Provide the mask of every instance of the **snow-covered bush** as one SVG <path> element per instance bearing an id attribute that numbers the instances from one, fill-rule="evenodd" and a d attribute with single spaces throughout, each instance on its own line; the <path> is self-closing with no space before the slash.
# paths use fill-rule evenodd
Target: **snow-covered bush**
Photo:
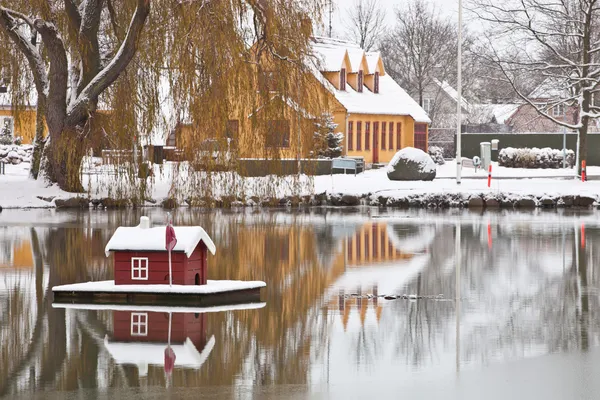
<path id="1" fill-rule="evenodd" d="M 396 153 L 388 165 L 386 170 L 388 178 L 392 180 L 410 181 L 419 180 L 431 181 L 435 178 L 437 169 L 436 165 L 430 156 L 422 150 L 410 147 L 405 147 Z"/>
<path id="2" fill-rule="evenodd" d="M 23 162 L 31 162 L 31 159 L 33 150 L 33 146 L 29 145 L 25 145 L 21 146 L 10 144 L 12 145 L 4 145 L 0 144 L 0 160 L 8 164 L 13 164 L 17 165 Z"/>
<path id="3" fill-rule="evenodd" d="M 563 150 L 547 148 L 513 148 L 509 147 L 500 150 L 498 156 L 498 165 L 510 168 L 554 168 L 552 169 L 562 168 L 563 160 Z M 575 161 L 575 153 L 571 150 L 567 150 L 566 155 L 566 163 L 569 168 L 574 166 Z"/>
<path id="4" fill-rule="evenodd" d="M 319 158 L 335 158 L 341 156 L 342 152 L 342 142 L 344 137 L 342 132 L 334 132 L 338 125 L 333 121 L 333 115 L 326 113 L 321 116 L 321 118 L 315 122 L 314 143 L 314 150 L 313 155 Z"/>
<path id="5" fill-rule="evenodd" d="M 441 147 L 435 146 L 429 146 L 428 151 L 429 154 L 433 160 L 436 164 L 441 165 L 445 164 L 444 157 L 444 151 Z"/>

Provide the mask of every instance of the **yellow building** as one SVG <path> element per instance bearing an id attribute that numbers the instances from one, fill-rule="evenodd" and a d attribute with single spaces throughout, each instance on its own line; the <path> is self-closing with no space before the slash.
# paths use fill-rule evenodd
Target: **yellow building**
<path id="1" fill-rule="evenodd" d="M 316 68 L 315 75 L 322 85 L 335 99 L 330 110 L 333 115 L 338 131 L 343 132 L 345 137 L 344 151 L 347 156 L 364 158 L 366 163 L 387 163 L 399 149 L 406 147 L 415 147 L 427 151 L 429 117 L 423 109 L 386 73 L 381 55 L 377 52 L 366 52 L 358 46 L 350 42 L 327 38 L 314 38 L 313 49 L 318 61 Z"/>
<path id="2" fill-rule="evenodd" d="M 36 118 L 36 109 L 32 107 L 26 107 L 17 113 L 15 111 L 12 106 L 5 104 L 0 104 L 0 133 L 5 129 L 9 129 L 11 131 L 14 138 L 21 137 L 23 144 L 32 144 L 35 136 Z"/>
<path id="3" fill-rule="evenodd" d="M 387 163 L 399 149 L 410 146 L 427 150 L 429 117 L 422 108 L 386 73 L 380 53 L 366 52 L 350 42 L 314 37 L 312 41 L 313 59 L 307 63 L 309 73 L 302 82 L 307 86 L 310 99 L 303 98 L 303 104 L 299 105 L 279 93 L 276 72 L 270 72 L 272 60 L 264 59 L 264 70 L 257 71 L 257 87 L 267 85 L 269 92 L 268 101 L 255 109 L 248 109 L 247 105 L 233 99 L 231 103 L 237 110 L 231 113 L 223 135 L 216 134 L 214 130 L 206 129 L 202 132 L 202 123 L 178 123 L 166 140 L 166 145 L 193 152 L 191 144 L 214 138 L 229 138 L 234 145 L 239 158 L 271 159 L 275 153 L 281 158 L 309 157 L 314 149 L 315 122 L 322 111 L 331 114 L 337 126 L 335 130 L 344 134 L 343 154 L 352 157 L 363 157 L 366 163 Z M 259 134 L 258 122 L 263 123 L 266 135 Z"/>

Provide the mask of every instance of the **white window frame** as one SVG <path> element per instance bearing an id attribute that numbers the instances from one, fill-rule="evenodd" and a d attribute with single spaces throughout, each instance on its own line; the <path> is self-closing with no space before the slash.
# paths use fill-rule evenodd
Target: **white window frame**
<path id="1" fill-rule="evenodd" d="M 148 313 L 131 313 L 131 321 L 130 330 L 131 336 L 148 336 Z M 137 317 L 137 322 L 134 322 L 135 317 Z"/>
<path id="2" fill-rule="evenodd" d="M 565 113 L 565 105 L 563 104 L 558 104 L 552 107 L 552 114 L 554 117 L 563 116 Z"/>
<path id="3" fill-rule="evenodd" d="M 148 280 L 149 271 L 148 266 L 149 262 L 147 257 L 131 257 L 131 280 Z M 142 262 L 145 262 L 145 266 L 142 266 Z M 141 274 L 144 272 L 146 274 Z"/>
<path id="4" fill-rule="evenodd" d="M 423 101 L 423 108 L 426 113 L 430 115 L 431 111 L 433 103 L 433 99 L 429 98 L 424 98 Z"/>

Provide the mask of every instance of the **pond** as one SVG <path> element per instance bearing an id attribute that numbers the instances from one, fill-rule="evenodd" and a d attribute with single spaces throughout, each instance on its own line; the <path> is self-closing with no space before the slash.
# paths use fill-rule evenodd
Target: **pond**
<path id="1" fill-rule="evenodd" d="M 460 399 L 507 398 L 583 399 L 595 397 L 600 388 L 597 378 L 600 367 L 600 272 L 595 269 L 600 260 L 600 214 L 594 212 L 544 211 L 481 213 L 465 211 L 386 211 L 373 208 L 347 210 L 325 209 L 253 211 L 174 211 L 174 225 L 202 225 L 217 244 L 216 256 L 209 256 L 209 279 L 263 280 L 268 284 L 261 295 L 261 303 L 232 308 L 173 310 L 160 308 L 62 307 L 52 304 L 51 286 L 94 280 L 112 279 L 112 259 L 104 255 L 105 244 L 118 226 L 137 224 L 141 215 L 149 215 L 154 224 L 163 224 L 167 215 L 160 209 L 120 211 L 62 212 L 51 210 L 10 211 L 0 212 L 0 397 L 15 398 L 189 398 L 362 398 L 370 396 Z"/>

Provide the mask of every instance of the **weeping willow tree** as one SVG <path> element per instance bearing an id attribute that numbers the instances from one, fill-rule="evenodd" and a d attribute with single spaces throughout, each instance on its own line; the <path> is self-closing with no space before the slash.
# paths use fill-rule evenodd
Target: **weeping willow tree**
<path id="1" fill-rule="evenodd" d="M 154 135 L 167 135 L 178 126 L 188 127 L 178 132 L 182 159 L 193 160 L 202 152 L 201 143 L 207 138 L 233 145 L 240 156 L 259 153 L 264 158 L 290 157 L 290 153 L 299 158 L 310 150 L 303 128 L 312 115 L 319 115 L 324 99 L 316 93 L 314 78 L 307 67 L 311 54 L 310 39 L 313 21 L 321 14 L 321 0 L 296 1 L 266 0 L 50 0 L 1 0 L 0 5 L 0 67 L 5 78 L 9 80 L 14 106 L 17 111 L 35 99 L 37 105 L 36 130 L 32 176 L 58 184 L 64 191 L 83 192 L 81 164 L 89 149 L 101 143 L 113 149 L 129 150 L 140 147 L 145 139 Z M 205 188 L 213 177 L 208 164 L 205 173 L 184 180 L 185 185 Z M 271 138 L 277 120 L 289 123 L 286 144 Z M 230 127 L 233 119 L 241 126 L 232 136 Z M 132 172 L 130 182 L 137 182 Z"/>

